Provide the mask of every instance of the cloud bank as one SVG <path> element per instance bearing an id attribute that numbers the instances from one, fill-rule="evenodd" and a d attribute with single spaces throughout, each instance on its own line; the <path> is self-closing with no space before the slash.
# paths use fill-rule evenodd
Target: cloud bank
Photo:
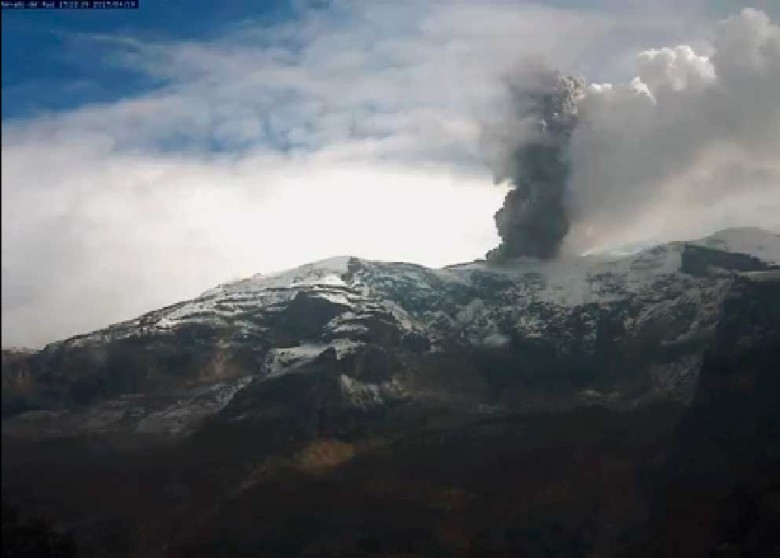
<path id="1" fill-rule="evenodd" d="M 569 206 L 574 222 L 568 244 L 571 250 L 597 249 L 621 242 L 643 242 L 697 236 L 730 226 L 752 225 L 780 230 L 780 76 L 780 28 L 763 12 L 747 9 L 720 24 L 709 56 L 699 55 L 688 45 L 644 51 L 636 58 L 637 77 L 628 84 L 591 86 L 580 107 L 580 121 L 572 137 L 570 156 Z"/>

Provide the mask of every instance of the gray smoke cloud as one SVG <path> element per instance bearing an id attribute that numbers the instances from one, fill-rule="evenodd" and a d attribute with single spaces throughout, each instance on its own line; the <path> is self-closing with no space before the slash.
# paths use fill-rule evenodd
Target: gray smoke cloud
<path id="1" fill-rule="evenodd" d="M 569 172 L 568 151 L 571 135 L 577 123 L 577 108 L 584 95 L 585 83 L 583 79 L 564 75 L 541 65 L 525 65 L 523 71 L 508 80 L 509 110 L 502 127 L 495 126 L 485 130 L 484 144 L 491 156 L 495 182 L 509 181 L 513 187 L 494 217 L 499 235 L 502 241 L 499 247 L 488 254 L 489 259 L 499 259 L 526 255 L 542 258 L 555 257 L 570 225 L 564 198 L 566 184 Z"/>
<path id="2" fill-rule="evenodd" d="M 773 230 L 780 228 L 780 27 L 760 10 L 746 9 L 720 24 L 705 54 L 687 45 L 643 51 L 636 57 L 636 77 L 624 84 L 591 84 L 539 67 L 524 69 L 509 83 L 509 115 L 502 126 L 487 128 L 484 145 L 497 182 L 508 181 L 513 187 L 495 218 L 502 244 L 488 256 L 494 258 L 522 256 L 553 257 L 560 251 L 582 253 L 658 241 L 698 237 L 731 226 L 757 226 Z"/>

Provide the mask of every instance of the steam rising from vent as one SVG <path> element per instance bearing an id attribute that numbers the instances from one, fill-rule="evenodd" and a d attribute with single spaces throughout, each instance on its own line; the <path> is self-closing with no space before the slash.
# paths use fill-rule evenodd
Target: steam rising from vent
<path id="1" fill-rule="evenodd" d="M 509 181 L 513 188 L 494 217 L 502 243 L 487 256 L 492 260 L 525 255 L 549 259 L 563 250 L 577 253 L 615 248 L 632 244 L 700 237 L 727 227 L 754 226 L 780 231 L 780 28 L 762 11 L 747 9 L 721 23 L 707 57 L 687 45 L 645 51 L 636 56 L 636 77 L 624 84 L 589 84 L 536 65 L 516 73 L 508 85 L 510 110 L 502 125 L 486 128 L 483 144 L 497 182 Z"/>
<path id="2" fill-rule="evenodd" d="M 584 94 L 584 79 L 561 75 L 540 65 L 526 69 L 508 83 L 510 98 L 510 109 L 505 128 L 494 128 L 486 131 L 484 139 L 485 147 L 491 152 L 495 181 L 500 182 L 508 180 L 514 187 L 507 195 L 502 206 L 494 216 L 502 244 L 488 255 L 491 260 L 526 255 L 542 258 L 554 257 L 570 225 L 564 202 L 565 187 L 568 175 L 568 148 L 572 132 L 577 124 L 577 107 Z"/>

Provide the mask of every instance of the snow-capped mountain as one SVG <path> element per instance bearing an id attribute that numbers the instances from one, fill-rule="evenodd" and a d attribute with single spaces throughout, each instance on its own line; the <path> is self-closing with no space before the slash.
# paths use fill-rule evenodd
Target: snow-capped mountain
<path id="1" fill-rule="evenodd" d="M 110 431 L 175 434 L 189 433 L 207 417 L 219 412 L 236 420 L 257 420 L 267 403 L 256 395 L 291 373 L 333 384 L 317 405 L 361 412 L 384 406 L 452 406 L 467 414 L 561 410 L 584 404 L 628 408 L 659 400 L 692 401 L 703 357 L 712 346 L 727 302 L 746 283 L 780 284 L 780 236 L 756 229 L 727 230 L 700 241 L 659 245 L 628 255 L 594 255 L 546 261 L 523 259 L 499 265 L 477 262 L 435 269 L 409 264 L 368 261 L 349 257 L 332 258 L 269 276 L 260 275 L 215 287 L 200 296 L 90 334 L 55 343 L 35 354 L 4 361 L 3 396 L 6 432 L 46 435 Z M 290 413 L 300 394 L 289 394 Z"/>

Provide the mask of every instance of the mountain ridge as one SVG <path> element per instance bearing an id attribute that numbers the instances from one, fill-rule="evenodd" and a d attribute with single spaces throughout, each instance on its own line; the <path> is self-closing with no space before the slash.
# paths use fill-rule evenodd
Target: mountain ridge
<path id="1" fill-rule="evenodd" d="M 4 363 L 31 361 L 31 374 L 4 372 L 4 410 L 24 407 L 20 400 L 35 378 L 54 373 L 71 359 L 82 359 L 81 368 L 94 371 L 64 387 L 65 399 L 78 406 L 106 395 L 143 394 L 147 388 L 166 397 L 176 385 L 185 399 L 201 400 L 204 392 L 222 401 L 255 380 L 274 377 L 309 362 L 331 348 L 338 360 L 374 347 L 418 354 L 437 354 L 449 351 L 500 351 L 513 344 L 546 344 L 549 350 L 590 355 L 609 333 L 630 338 L 645 335 L 640 330 L 679 312 L 678 336 L 668 336 L 664 343 L 683 345 L 715 326 L 718 303 L 735 277 L 772 276 L 780 261 L 780 236 L 754 229 L 727 230 L 699 241 L 662 244 L 628 255 L 587 256 L 549 261 L 526 259 L 496 265 L 477 261 L 434 270 L 415 264 L 363 260 L 349 256 L 331 258 L 270 275 L 258 275 L 218 286 L 190 299 L 96 331 L 54 343 L 35 353 L 4 353 Z M 135 346 L 154 351 L 148 344 L 158 343 L 165 349 L 154 362 L 159 368 L 192 366 L 194 374 L 160 374 L 161 382 L 120 369 L 127 365 L 120 359 Z M 577 397 L 606 404 L 615 397 L 594 386 L 584 386 Z M 124 383 L 111 389 L 92 385 L 115 366 Z M 681 388 L 667 395 L 684 398 L 692 396 Z M 130 347 L 114 357 L 110 347 Z M 140 368 L 149 362 L 133 357 Z M 682 358 L 675 366 L 686 367 Z"/>

